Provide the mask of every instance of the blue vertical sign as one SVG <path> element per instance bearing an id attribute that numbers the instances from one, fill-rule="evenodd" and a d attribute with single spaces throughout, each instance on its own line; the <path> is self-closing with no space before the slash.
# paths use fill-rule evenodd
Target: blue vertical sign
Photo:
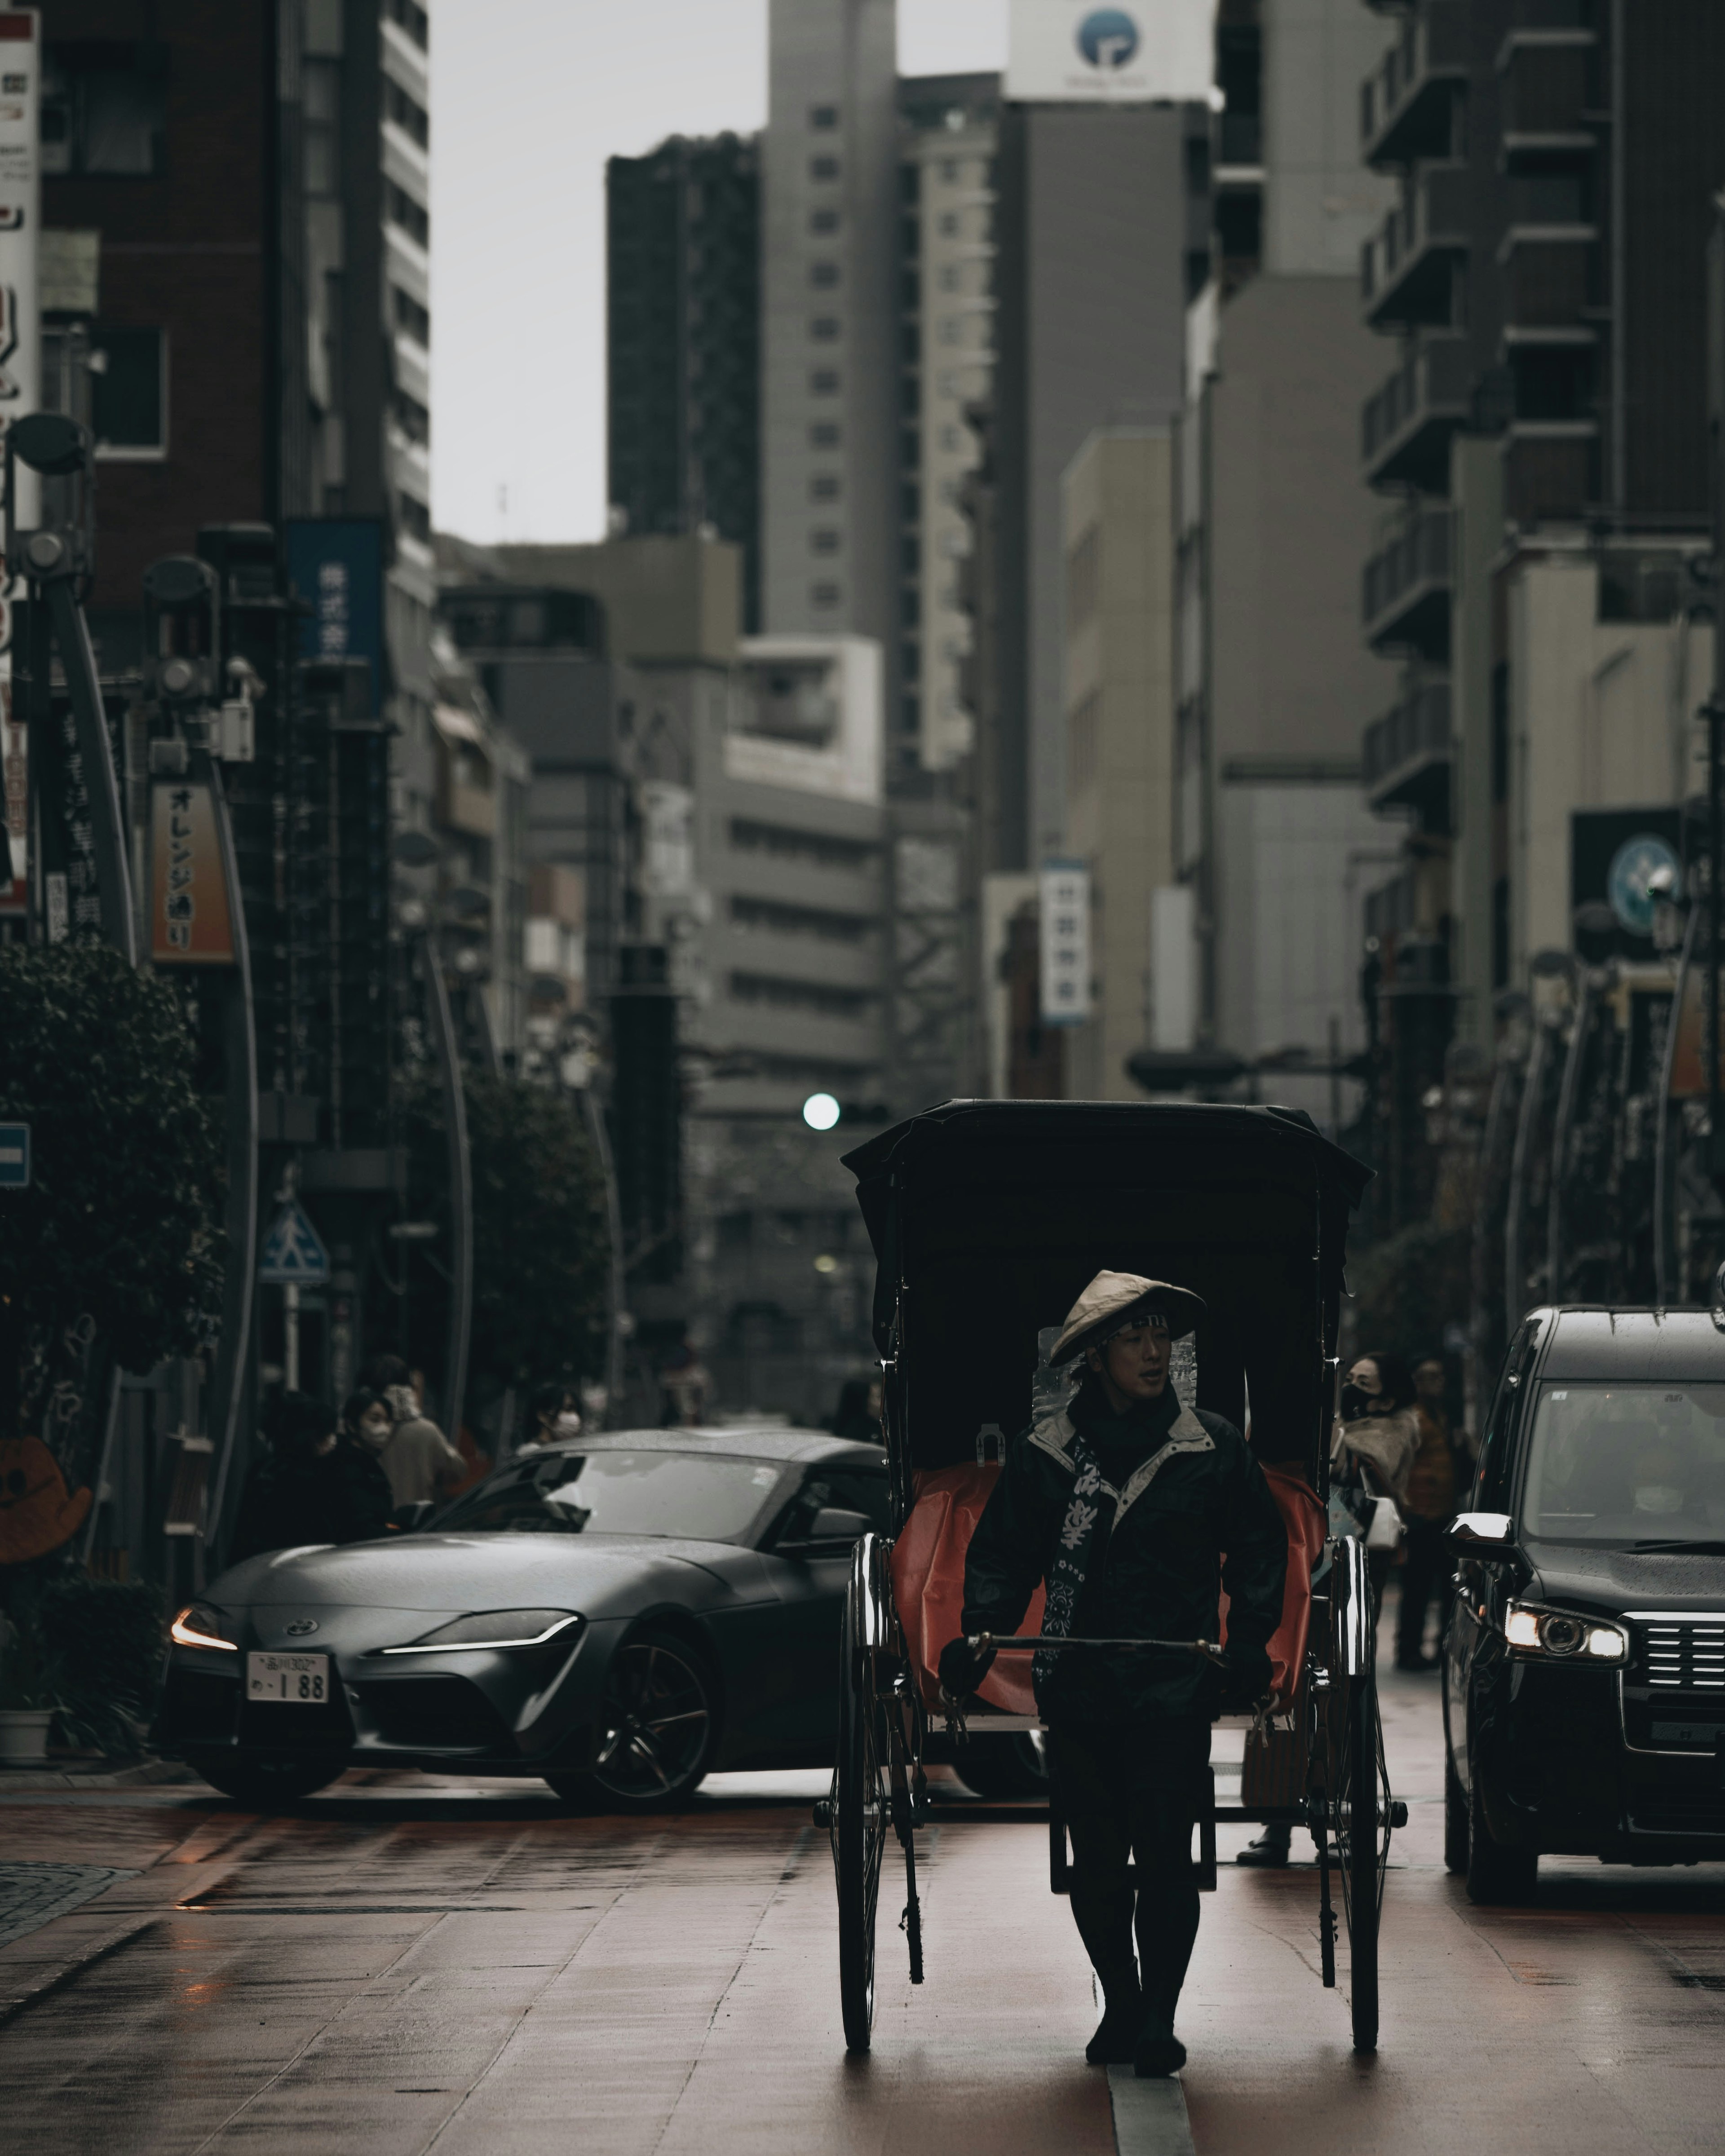
<path id="1" fill-rule="evenodd" d="M 286 562 L 291 584 L 312 611 L 301 624 L 300 658 L 336 661 L 362 659 L 369 662 L 372 711 L 380 709 L 384 672 L 383 541 L 382 523 L 375 518 L 288 519 L 285 526 Z"/>

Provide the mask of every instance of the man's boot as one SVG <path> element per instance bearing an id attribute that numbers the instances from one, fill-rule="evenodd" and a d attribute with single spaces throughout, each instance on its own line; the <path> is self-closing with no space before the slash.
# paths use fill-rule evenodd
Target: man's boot
<path id="1" fill-rule="evenodd" d="M 1285 1866 L 1289 1863 L 1291 1834 L 1291 1822 L 1267 1823 L 1261 1835 L 1237 1854 L 1235 1861 L 1240 1866 L 1277 1868 Z"/>
<path id="2" fill-rule="evenodd" d="M 1117 1973 L 1111 1982 L 1103 1979 L 1104 2007 L 1103 2016 L 1085 2051 L 1088 2063 L 1106 2065 L 1128 2064 L 1134 2060 L 1144 2019 L 1144 2004 L 1134 1969 L 1129 1975 Z"/>

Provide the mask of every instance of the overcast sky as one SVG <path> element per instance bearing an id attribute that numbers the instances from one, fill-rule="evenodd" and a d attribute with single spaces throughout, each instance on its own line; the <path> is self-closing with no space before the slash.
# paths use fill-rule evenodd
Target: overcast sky
<path id="1" fill-rule="evenodd" d="M 650 8 L 606 0 L 434 0 L 432 57 L 434 495 L 438 526 L 477 540 L 567 540 L 601 536 L 605 513 L 603 167 L 611 154 L 640 154 L 667 135 L 753 130 L 764 121 L 766 100 L 766 0 L 655 0 Z M 899 0 L 901 72 L 916 74 L 1004 66 L 1007 0 Z"/>

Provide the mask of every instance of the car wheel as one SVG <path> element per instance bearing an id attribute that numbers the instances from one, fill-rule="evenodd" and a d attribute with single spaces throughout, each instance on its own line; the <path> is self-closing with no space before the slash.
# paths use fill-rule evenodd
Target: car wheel
<path id="1" fill-rule="evenodd" d="M 1469 1900 L 1481 1905 L 1526 1904 L 1536 1898 L 1538 1851 L 1498 1843 L 1491 1835 L 1484 1813 L 1481 1779 L 1476 1768 L 1467 1814 L 1466 1882 Z"/>
<path id="2" fill-rule="evenodd" d="M 1040 1731 L 974 1735 L 955 1752 L 954 1764 L 963 1784 L 979 1797 L 999 1800 L 1047 1796 L 1050 1784 L 1044 1739 Z"/>
<path id="3" fill-rule="evenodd" d="M 679 1634 L 650 1628 L 634 1635 L 617 1650 L 607 1676 L 593 1764 L 584 1779 L 590 1798 L 610 1810 L 645 1811 L 671 1809 L 693 1794 L 706 1774 L 718 1736 L 716 1686 L 702 1657 Z"/>
<path id="4" fill-rule="evenodd" d="M 1467 1799 L 1446 1748 L 1445 1766 L 1444 1815 L 1444 1859 L 1446 1870 L 1452 1875 L 1463 1876 L 1467 1872 L 1470 1840 Z"/>
<path id="5" fill-rule="evenodd" d="M 345 1771 L 346 1761 L 192 1760 L 188 1762 L 203 1779 L 224 1794 L 250 1808 L 266 1811 L 285 1806 L 330 1785 Z"/>

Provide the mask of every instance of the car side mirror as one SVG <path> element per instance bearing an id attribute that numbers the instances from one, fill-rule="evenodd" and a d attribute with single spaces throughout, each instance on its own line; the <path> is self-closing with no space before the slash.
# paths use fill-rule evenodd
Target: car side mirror
<path id="1" fill-rule="evenodd" d="M 434 1501 L 426 1500 L 410 1502 L 397 1507 L 389 1516 L 388 1526 L 392 1532 L 411 1532 L 421 1527 L 437 1508 Z"/>
<path id="2" fill-rule="evenodd" d="M 817 1511 L 805 1529 L 778 1544 L 780 1550 L 788 1554 L 803 1553 L 835 1544 L 853 1545 L 860 1537 L 872 1530 L 873 1522 L 867 1515 L 846 1508 L 824 1506 Z"/>
<path id="3" fill-rule="evenodd" d="M 1458 1553 L 1486 1560 L 1507 1561 L 1515 1556 L 1512 1517 L 1505 1513 L 1488 1512 L 1469 1512 L 1458 1514 L 1450 1524 L 1447 1532 Z"/>

